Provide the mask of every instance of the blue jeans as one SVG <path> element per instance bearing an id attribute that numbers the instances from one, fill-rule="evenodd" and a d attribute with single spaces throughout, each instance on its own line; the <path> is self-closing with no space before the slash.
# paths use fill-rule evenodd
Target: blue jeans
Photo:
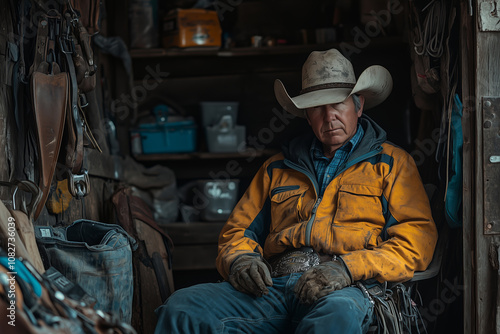
<path id="1" fill-rule="evenodd" d="M 320 299 L 312 305 L 303 304 L 296 298 L 293 289 L 301 274 L 292 274 L 285 277 L 273 278 L 273 286 L 269 288 L 269 294 L 262 297 L 254 297 L 236 290 L 228 282 L 200 284 L 176 291 L 165 303 L 156 310 L 159 320 L 154 334 L 170 334 L 181 333 L 185 334 L 208 333 L 324 333 L 365 333 L 368 329 L 373 317 L 373 305 L 358 287 L 348 287 L 334 292 Z"/>

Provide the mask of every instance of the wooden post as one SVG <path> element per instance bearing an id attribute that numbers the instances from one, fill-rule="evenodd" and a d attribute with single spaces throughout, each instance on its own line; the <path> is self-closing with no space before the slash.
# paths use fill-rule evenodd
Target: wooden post
<path id="1" fill-rule="evenodd" d="M 496 191 L 500 182 L 500 164 L 490 162 L 490 157 L 494 155 L 500 155 L 499 146 L 495 136 L 490 137 L 493 130 L 497 134 L 500 130 L 499 121 L 491 122 L 495 115 L 500 113 L 500 27 L 498 23 L 498 1 L 479 0 L 476 7 L 472 8 L 475 21 L 469 28 L 474 28 L 476 44 L 468 46 L 470 51 L 475 50 L 475 57 L 468 62 L 469 69 L 475 69 L 475 93 L 471 101 L 475 106 L 475 114 L 470 119 L 475 125 L 475 133 L 469 139 L 475 138 L 475 152 L 471 152 L 469 158 L 474 158 L 475 164 L 475 179 L 468 180 L 474 182 L 466 186 L 474 186 L 475 190 L 471 197 L 472 201 L 464 203 L 464 207 L 470 205 L 469 211 L 465 212 L 470 220 L 466 224 L 471 224 L 465 232 L 470 232 L 469 242 L 464 249 L 465 266 L 464 270 L 469 276 L 466 282 L 471 284 L 470 290 L 473 294 L 469 304 L 467 298 L 464 303 L 464 315 L 471 315 L 471 327 L 469 333 L 493 333 L 498 332 L 500 324 L 496 324 L 496 294 L 499 284 L 497 272 L 492 259 L 496 258 L 496 249 L 500 242 L 500 217 L 495 217 L 498 211 L 491 206 L 498 206 L 498 195 Z"/>
<path id="2" fill-rule="evenodd" d="M 475 86 L 475 40 L 474 17 L 469 14 L 469 3 L 461 1 L 460 32 L 461 65 L 462 81 L 463 116 L 462 118 L 463 140 L 463 213 L 463 268 L 469 268 L 469 270 L 463 270 L 464 276 L 464 294 L 463 298 L 464 316 L 463 323 L 464 333 L 476 333 L 472 329 L 475 325 L 476 321 L 475 292 L 475 276 L 472 264 L 474 262 L 472 250 L 475 244 L 475 186 L 476 182 L 475 175 L 475 167 L 474 162 L 476 158 L 475 144 L 476 120 L 475 122 L 476 108 L 474 96 Z"/>

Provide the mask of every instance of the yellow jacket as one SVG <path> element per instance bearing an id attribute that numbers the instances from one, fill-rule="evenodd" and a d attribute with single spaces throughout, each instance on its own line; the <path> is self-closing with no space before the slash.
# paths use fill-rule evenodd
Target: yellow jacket
<path id="1" fill-rule="evenodd" d="M 328 186 L 322 198 L 318 198 L 318 186 L 309 149 L 313 138 L 311 134 L 294 139 L 284 148 L 283 152 L 272 157 L 263 164 L 230 216 L 219 237 L 219 252 L 216 262 L 220 274 L 227 280 L 231 264 L 236 258 L 244 254 L 251 254 L 268 259 L 289 249 L 310 246 L 319 252 L 341 255 L 354 280 L 363 280 L 374 278 L 380 281 L 404 281 L 410 279 L 415 271 L 425 270 L 432 258 L 437 238 L 437 231 L 432 217 L 428 199 L 413 159 L 407 152 L 387 142 L 385 132 L 374 122 L 364 115 L 358 120 L 366 133 L 359 145 Z"/>

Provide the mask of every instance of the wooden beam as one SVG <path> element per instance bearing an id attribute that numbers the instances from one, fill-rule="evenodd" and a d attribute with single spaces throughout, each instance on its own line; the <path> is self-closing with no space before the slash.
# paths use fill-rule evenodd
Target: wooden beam
<path id="1" fill-rule="evenodd" d="M 500 73 L 500 36 L 498 31 L 492 31 L 484 29 L 484 25 L 479 22 L 480 17 L 482 22 L 490 15 L 497 15 L 491 10 L 485 10 L 486 6 L 490 8 L 494 5 L 491 1 L 479 0 L 474 10 L 476 20 L 474 26 L 476 41 L 476 47 L 472 46 L 472 50 L 476 52 L 474 61 L 467 64 L 476 70 L 475 87 L 475 117 L 471 118 L 475 120 L 475 195 L 475 209 L 473 219 L 474 226 L 472 230 L 475 244 L 470 248 L 464 247 L 464 249 L 474 250 L 474 254 L 465 254 L 473 257 L 470 267 L 464 267 L 465 273 L 470 269 L 475 277 L 472 288 L 475 293 L 472 303 L 476 305 L 474 316 L 475 323 L 472 324 L 471 333 L 498 333 L 500 324 L 496 324 L 496 292 L 499 284 L 497 272 L 490 262 L 490 257 L 496 256 L 490 250 L 500 243 L 500 235 L 487 232 L 484 225 L 485 217 L 485 182 L 500 182 L 500 180 L 485 180 L 484 174 L 485 158 L 485 153 L 497 148 L 491 148 L 492 143 L 483 140 L 484 107 L 485 97 L 500 97 L 500 81 L 498 80 Z"/>
<path id="2" fill-rule="evenodd" d="M 463 267 L 471 270 L 464 270 L 464 294 L 463 298 L 464 310 L 464 317 L 463 321 L 464 333 L 475 333 L 472 329 L 475 325 L 476 321 L 475 294 L 475 272 L 473 269 L 474 258 L 472 250 L 475 244 L 475 204 L 474 200 L 475 196 L 475 149 L 475 99 L 473 99 L 475 88 L 475 75 L 474 66 L 469 66 L 475 63 L 474 19 L 469 14 L 469 8 L 467 2 L 461 2 L 460 37 L 462 85 L 463 113 L 462 121 L 463 137 L 463 243 Z M 466 96 L 471 98 L 465 99 Z"/>

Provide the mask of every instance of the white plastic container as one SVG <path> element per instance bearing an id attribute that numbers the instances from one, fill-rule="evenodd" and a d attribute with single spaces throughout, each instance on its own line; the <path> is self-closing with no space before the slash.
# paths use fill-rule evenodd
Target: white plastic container
<path id="1" fill-rule="evenodd" d="M 226 115 L 230 115 L 233 121 L 233 124 L 236 124 L 239 104 L 239 102 L 231 101 L 216 101 L 212 102 L 206 101 L 208 102 L 201 102 L 200 104 L 201 108 L 202 124 L 203 127 L 214 126 L 212 125 L 218 124 L 222 117 Z"/>

